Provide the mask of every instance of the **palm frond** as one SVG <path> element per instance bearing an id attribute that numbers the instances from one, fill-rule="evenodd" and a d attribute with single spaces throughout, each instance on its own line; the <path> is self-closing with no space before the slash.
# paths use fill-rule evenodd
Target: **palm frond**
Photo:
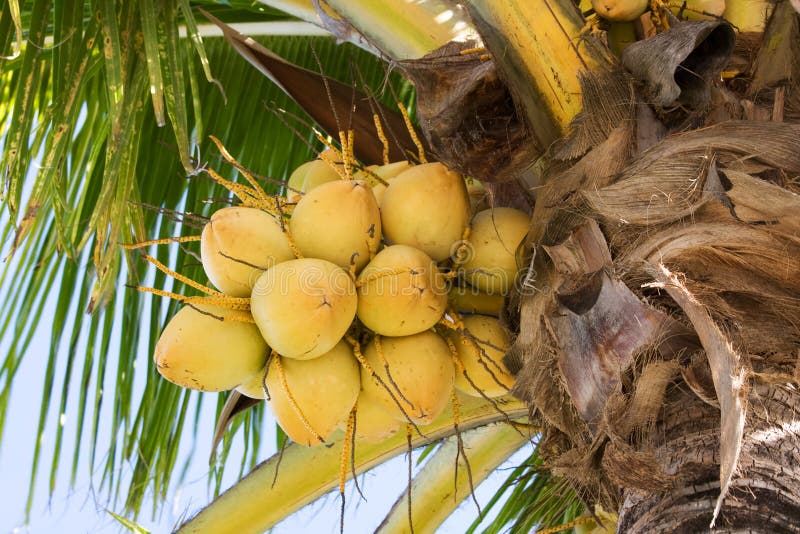
<path id="1" fill-rule="evenodd" d="M 475 496 L 475 489 L 482 482 L 502 463 L 527 443 L 527 436 L 512 426 L 501 423 L 476 428 L 465 433 L 461 436 L 452 436 L 443 442 L 441 446 L 414 478 L 410 488 L 403 493 L 386 516 L 379 529 L 384 534 L 407 531 L 410 519 L 415 530 L 426 532 L 435 531 L 459 506 L 464 500 L 471 496 L 480 514 L 482 505 Z"/>
<path id="2" fill-rule="evenodd" d="M 71 482 L 76 481 L 81 457 L 101 473 L 99 488 L 109 500 L 124 499 L 127 513 L 137 515 L 149 494 L 155 506 L 184 468 L 175 463 L 187 440 L 212 438 L 194 435 L 202 403 L 215 402 L 219 413 L 224 399 L 185 392 L 158 378 L 149 356 L 165 319 L 175 312 L 175 305 L 119 287 L 127 280 L 188 292 L 159 273 L 149 273 L 135 255 L 122 256 L 117 243 L 199 232 L 188 222 L 174 221 L 142 206 L 202 214 L 209 211 L 206 199 L 224 196 L 218 187 L 198 176 L 187 177 L 187 170 L 205 163 L 234 180 L 237 173 L 223 162 L 206 135 L 219 136 L 237 159 L 260 175 L 280 180 L 321 146 L 305 127 L 299 137 L 271 109 L 303 115 L 279 90 L 232 52 L 221 39 L 179 39 L 177 26 L 186 23 L 188 35 L 195 36 L 187 7 L 210 2 L 157 2 L 156 17 L 145 9 L 151 2 L 130 2 L 117 9 L 112 2 L 37 2 L 23 7 L 22 26 L 26 40 L 19 57 L 8 59 L 16 42 L 14 17 L 8 8 L 0 12 L 0 47 L 3 87 L 0 102 L 5 254 L 14 253 L 3 269 L 0 336 L 12 340 L 0 368 L 0 439 L 9 416 L 8 409 L 17 370 L 30 353 L 32 335 L 45 323 L 43 310 L 48 299 L 55 308 L 37 434 L 55 428 L 55 444 L 51 452 L 36 439 L 28 505 L 30 512 L 39 471 L 47 470 L 51 493 L 61 481 L 56 478 L 59 466 L 70 461 Z M 358 64 L 370 86 L 380 89 L 387 75 L 383 63 L 363 52 L 320 37 L 263 38 L 263 44 L 288 60 L 318 71 L 320 65 L 308 51 L 313 48 L 326 74 L 350 83 L 351 64 Z M 173 246 L 152 250 L 152 256 L 200 280 L 203 275 L 191 255 L 196 249 Z M 233 427 L 253 450 L 259 444 L 262 420 L 259 409 L 241 417 Z M 235 20 L 278 20 L 286 15 L 246 2 L 233 2 Z M 392 77 L 399 95 L 407 103 L 412 94 L 409 86 Z M 233 438 L 229 433 L 215 471 L 218 477 L 227 463 L 225 452 Z M 67 443 L 63 422 L 78 426 L 74 444 Z M 238 460 L 241 471 L 256 463 L 252 453 Z M 110 353 L 114 338 L 120 340 L 118 352 Z M 80 383 L 79 394 L 69 395 L 74 382 Z M 216 11 L 227 21 L 228 7 Z"/>
<path id="3" fill-rule="evenodd" d="M 179 528 L 178 532 L 218 532 L 222 530 L 253 532 L 265 530 L 286 518 L 297 510 L 335 488 L 339 482 L 344 433 L 340 431 L 331 438 L 329 446 L 307 447 L 297 444 L 289 444 L 284 450 L 263 462 L 246 477 L 233 486 Z M 526 406 L 511 397 L 498 399 L 503 406 L 505 415 L 485 400 L 474 397 L 463 400 L 459 427 L 465 431 L 503 420 L 508 416 L 513 420 L 527 415 Z M 354 450 L 352 472 L 363 472 L 407 451 L 406 435 L 401 432 L 379 443 L 358 443 Z M 430 424 L 421 427 L 423 434 L 415 434 L 411 441 L 412 448 L 424 445 L 454 434 L 452 409 L 447 409 Z M 493 428 L 502 435 L 515 434 L 506 445 L 496 447 L 500 462 L 524 443 L 524 438 L 503 422 L 501 427 Z M 496 437 L 491 432 L 485 431 L 475 436 L 483 436 L 483 440 L 491 441 Z M 450 476 L 446 473 L 445 491 L 452 489 L 452 470 Z M 460 498 L 469 493 L 463 489 L 467 481 L 462 472 Z M 432 491 L 437 496 L 440 485 Z M 481 452 L 491 457 L 492 451 Z M 348 471 L 347 478 L 351 478 L 353 473 Z"/>
<path id="4" fill-rule="evenodd" d="M 553 476 L 543 469 L 538 444 L 528 459 L 512 470 L 502 485 L 469 528 L 468 534 L 475 532 L 485 519 L 499 506 L 494 519 L 482 527 L 482 533 L 495 534 L 502 532 L 530 532 L 534 530 L 551 528 L 571 522 L 583 512 L 584 506 L 577 494 L 564 480 Z"/>

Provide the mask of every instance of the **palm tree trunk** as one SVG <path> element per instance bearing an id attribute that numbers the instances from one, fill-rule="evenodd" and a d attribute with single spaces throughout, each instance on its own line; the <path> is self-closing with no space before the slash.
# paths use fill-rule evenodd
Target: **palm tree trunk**
<path id="1" fill-rule="evenodd" d="M 619 532 L 634 533 L 699 532 L 707 530 L 720 489 L 719 476 L 719 409 L 702 401 L 692 392 L 684 388 L 675 388 L 667 401 L 662 419 L 655 429 L 655 454 L 663 469 L 678 480 L 672 488 L 659 492 L 631 488 L 625 489 L 618 527 Z M 716 532 L 750 532 L 795 533 L 800 532 L 797 520 L 800 515 L 800 451 L 797 446 L 800 441 L 800 430 L 797 420 L 800 398 L 797 389 L 786 384 L 758 383 L 748 395 L 748 422 L 744 436 L 738 477 L 734 478 L 729 495 L 716 522 Z"/>
<path id="2" fill-rule="evenodd" d="M 796 120 L 797 73 L 798 16 L 786 2 L 780 4 L 764 38 L 766 52 L 752 68 L 759 90 L 725 108 L 741 89 L 716 83 L 732 49 L 731 29 L 716 22 L 679 25 L 622 54 L 625 66 L 639 76 L 640 104 L 623 99 L 612 105 L 583 88 L 584 117 L 608 116 L 608 109 L 632 106 L 630 119 L 616 122 L 611 134 L 579 160 L 566 163 L 551 160 L 536 199 L 529 244 L 535 253 L 520 285 L 520 334 L 506 362 L 519 370 L 515 393 L 537 410 L 545 426 L 549 468 L 572 482 L 587 503 L 621 511 L 617 532 L 699 532 L 714 526 L 720 532 L 797 532 L 800 509 L 797 408 L 800 401 L 795 371 L 800 339 L 795 321 L 800 305 L 800 294 L 794 273 L 798 271 L 797 216 L 800 201 L 794 183 L 800 171 L 800 129 L 776 123 Z M 677 274 L 692 290 L 681 297 L 674 289 L 684 282 L 661 283 L 655 265 Z M 711 126 L 717 121 L 759 116 L 774 122 L 745 121 Z M 675 67 L 661 80 L 647 78 L 672 61 Z M 765 162 L 762 169 L 740 166 L 754 158 Z M 573 139 L 589 126 L 576 122 Z M 693 72 L 684 85 L 681 72 Z M 702 125 L 710 128 L 676 134 Z"/>

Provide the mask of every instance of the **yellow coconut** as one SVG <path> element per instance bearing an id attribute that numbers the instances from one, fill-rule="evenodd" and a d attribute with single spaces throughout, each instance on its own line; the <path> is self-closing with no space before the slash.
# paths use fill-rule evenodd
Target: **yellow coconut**
<path id="1" fill-rule="evenodd" d="M 240 297 L 249 296 L 255 281 L 262 272 L 272 265 L 295 258 L 288 239 L 273 216 L 259 209 L 242 207 L 226 207 L 215 212 L 208 223 L 204 226 L 201 237 L 201 258 L 204 270 L 212 284 L 225 294 Z"/>
<path id="2" fill-rule="evenodd" d="M 265 398 L 263 386 L 263 383 L 266 367 L 264 367 L 257 373 L 235 388 L 236 391 L 248 397 L 255 399 L 264 400 Z"/>
<path id="3" fill-rule="evenodd" d="M 220 391 L 232 389 L 250 379 L 264 367 L 268 351 L 267 345 L 254 324 L 231 320 L 233 315 L 242 313 L 204 304 L 183 307 L 166 325 L 155 347 L 154 360 L 159 373 L 169 381 L 186 388 L 204 391 Z"/>
<path id="4" fill-rule="evenodd" d="M 404 245 L 394 245 L 385 248 L 367 265 L 358 277 L 358 316 L 362 323 L 373 331 L 381 335 L 398 336 L 409 335 L 427 330 L 437 323 L 447 308 L 447 286 L 445 280 L 430 257 L 420 250 Z"/>
<path id="5" fill-rule="evenodd" d="M 511 208 L 495 208 L 478 212 L 473 219 L 466 260 L 461 267 L 464 271 L 464 277 L 470 285 L 484 292 L 495 295 L 507 293 L 512 286 L 518 270 L 516 254 L 528 231 L 530 223 L 530 217 L 522 211 Z"/>
<path id="6" fill-rule="evenodd" d="M 316 159 L 302 164 L 293 171 L 288 180 L 286 197 L 292 199 L 312 190 L 323 183 L 340 180 L 340 176 L 331 164 L 320 159 Z"/>
<path id="7" fill-rule="evenodd" d="M 360 369 L 351 347 L 342 340 L 329 352 L 310 360 L 299 360 L 277 356 L 271 360 L 266 378 L 266 384 L 270 397 L 268 404 L 279 425 L 293 441 L 308 446 L 321 444 L 309 429 L 324 439 L 328 438 L 348 417 L 360 392 Z M 283 385 L 278 367 L 279 362 L 285 379 Z M 298 413 L 298 408 L 309 427 L 307 427 Z M 294 401 L 295 407 L 291 403 L 289 393 Z"/>
<path id="8" fill-rule="evenodd" d="M 306 194 L 295 207 L 290 223 L 290 231 L 300 251 L 304 256 L 324 259 L 344 268 L 349 268 L 351 261 L 355 263 L 357 271 L 364 267 L 377 250 L 381 240 L 381 225 L 380 212 L 373 193 L 364 181 L 352 180 L 339 180 L 323 184 Z"/>
<path id="9" fill-rule="evenodd" d="M 355 285 L 347 272 L 332 263 L 321 259 L 305 258 L 281 263 L 265 271 L 254 286 L 251 298 L 251 311 L 259 330 L 272 348 L 285 357 L 301 359 L 311 359 L 328 352 L 340 341 L 352 322 L 356 312 L 357 300 Z"/>
<path id="10" fill-rule="evenodd" d="M 447 406 L 454 383 L 454 369 L 448 345 L 441 337 L 432 331 L 426 331 L 415 335 L 400 337 L 376 337 L 364 350 L 365 358 L 384 384 L 363 370 L 361 375 L 362 387 L 366 395 L 374 398 L 386 412 L 401 421 L 406 421 L 407 417 L 418 424 L 429 424 Z M 377 347 L 380 342 L 380 355 Z"/>
<path id="11" fill-rule="evenodd" d="M 379 166 L 377 165 L 368 166 L 365 172 L 359 172 L 357 176 L 360 179 L 364 179 L 370 186 L 376 198 L 378 205 L 381 206 L 384 193 L 387 187 L 387 183 L 401 173 L 406 170 L 411 166 L 408 161 L 400 161 Z"/>
<path id="12" fill-rule="evenodd" d="M 510 345 L 509 335 L 496 318 L 483 315 L 473 315 L 462 318 L 466 333 L 462 334 L 452 331 L 447 334 L 456 347 L 459 358 L 468 376 L 469 380 L 460 372 L 456 373 L 455 388 L 468 395 L 481 397 L 481 392 L 488 397 L 495 397 L 507 394 L 514 383 L 514 378 L 508 370 L 502 360 Z"/>
<path id="13" fill-rule="evenodd" d="M 472 211 L 473 213 L 489 207 L 489 195 L 484 186 L 479 180 L 468 177 L 465 181 Z"/>
<path id="14" fill-rule="evenodd" d="M 456 286 L 451 289 L 448 295 L 450 304 L 455 311 L 460 313 L 490 315 L 498 317 L 501 313 L 505 302 L 504 296 L 500 294 L 488 294 L 468 286 Z"/>
<path id="15" fill-rule="evenodd" d="M 726 8 L 726 0 L 687 0 L 685 8 L 682 9 L 683 6 L 670 6 L 671 11 L 676 15 L 680 14 L 684 18 L 690 20 L 701 20 L 716 19 L 722 16 Z"/>
<path id="16" fill-rule="evenodd" d="M 388 414 L 377 398 L 367 394 L 362 390 L 358 398 L 356 414 L 355 436 L 357 441 L 365 441 L 371 443 L 378 443 L 390 437 L 403 427 L 404 423 Z M 346 425 L 340 425 L 341 429 L 346 429 Z"/>
<path id="17" fill-rule="evenodd" d="M 384 194 L 381 209 L 384 236 L 392 243 L 410 245 L 423 251 L 436 261 L 446 260 L 451 254 L 455 245 L 459 242 L 468 223 L 470 214 L 470 202 L 465 183 L 460 175 L 449 170 L 439 162 L 413 166 L 391 180 Z"/>
<path id="18" fill-rule="evenodd" d="M 638 19 L 648 8 L 650 4 L 650 0 L 592 0 L 592 6 L 598 16 L 604 19 L 612 21 L 632 21 Z"/>

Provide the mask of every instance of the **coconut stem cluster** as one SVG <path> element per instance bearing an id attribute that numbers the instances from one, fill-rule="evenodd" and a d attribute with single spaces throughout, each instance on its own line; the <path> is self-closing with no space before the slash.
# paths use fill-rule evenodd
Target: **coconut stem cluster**
<path id="1" fill-rule="evenodd" d="M 211 170 L 207 173 L 236 197 L 237 204 L 214 211 L 199 236 L 202 264 L 212 289 L 200 284 L 207 296 L 184 298 L 185 306 L 166 326 L 156 346 L 157 368 L 164 378 L 184 387 L 209 391 L 236 389 L 245 395 L 266 400 L 281 427 L 293 441 L 310 447 L 325 442 L 339 427 L 355 433 L 355 441 L 382 441 L 409 424 L 412 428 L 432 422 L 460 394 L 493 398 L 507 393 L 514 379 L 501 360 L 511 341 L 498 317 L 518 272 L 517 255 L 528 229 L 528 215 L 510 208 L 482 209 L 481 186 L 438 163 L 391 162 L 381 166 L 361 167 L 352 159 L 352 137 L 342 136 L 348 145 L 341 152 L 331 150 L 297 168 L 287 182 L 284 196 L 269 196 L 244 168 L 219 145 L 223 155 L 244 175 L 247 183 L 230 182 Z M 142 245 L 199 239 L 195 236 L 153 241 Z"/>

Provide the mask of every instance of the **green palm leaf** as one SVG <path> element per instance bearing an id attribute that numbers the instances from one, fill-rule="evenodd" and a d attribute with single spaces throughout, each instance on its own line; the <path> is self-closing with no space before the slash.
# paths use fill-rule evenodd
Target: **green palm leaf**
<path id="1" fill-rule="evenodd" d="M 77 440 L 65 448 L 63 425 L 56 424 L 55 448 L 48 462 L 38 440 L 31 470 L 30 509 L 38 469 L 48 469 L 51 493 L 55 488 L 57 468 L 65 458 L 71 460 L 71 479 L 75 481 L 81 452 L 86 446 L 92 467 L 102 467 L 102 484 L 110 497 L 124 497 L 128 513 L 137 514 L 148 490 L 156 502 L 168 490 L 186 425 L 201 412 L 197 397 L 158 379 L 148 356 L 166 317 L 175 311 L 173 305 L 123 289 L 115 292 L 125 279 L 136 282 L 150 276 L 133 255 L 123 261 L 117 243 L 199 232 L 189 224 L 163 219 L 140 203 L 164 209 L 202 213 L 209 210 L 203 199 L 223 196 L 223 192 L 202 178 L 186 178 L 185 166 L 207 162 L 231 179 L 237 174 L 222 162 L 205 131 L 223 139 L 235 157 L 259 174 L 280 180 L 321 147 L 302 124 L 299 137 L 270 108 L 303 115 L 279 90 L 239 58 L 221 38 L 205 39 L 205 57 L 196 55 L 200 42 L 178 38 L 177 4 L 160 7 L 162 16 L 154 19 L 104 1 L 93 7 L 80 2 L 56 3 L 36 2 L 22 17 L 28 40 L 42 43 L 49 30 L 64 43 L 56 48 L 25 46 L 19 58 L 3 61 L 4 104 L 0 107 L 5 188 L 5 236 L 14 240 L 15 254 L 2 273 L 4 300 L 0 335 L 14 340 L 0 371 L 0 438 L 5 426 L 14 378 L 40 322 L 42 306 L 52 287 L 58 287 L 50 355 L 46 369 L 38 427 L 40 434 L 64 413 L 76 413 Z M 312 47 L 328 75 L 349 82 L 351 65 L 357 63 L 369 83 L 378 88 L 386 75 L 382 62 L 350 46 L 337 46 L 331 38 L 277 37 L 262 41 L 281 56 L 315 70 L 320 67 L 308 51 Z M 152 255 L 197 278 L 204 276 L 187 251 L 161 248 Z M 14 25 L 8 9 L 0 13 L 0 40 L 5 57 L 13 41 Z M 235 427 L 248 427 L 248 445 L 258 444 L 261 419 L 256 412 Z M 106 403 L 113 405 L 109 442 L 100 442 L 100 412 Z M 170 127 L 160 127 L 156 89 L 159 73 Z M 234 17 L 274 21 L 281 16 L 270 10 L 238 11 Z M 184 292 L 158 272 L 153 284 Z M 201 77 L 208 64 L 223 90 Z M 130 481 L 117 476 L 121 464 L 133 465 Z M 107 354 L 111 337 L 121 338 L 119 354 Z M 70 383 L 76 379 L 83 385 L 77 398 L 69 398 Z M 405 101 L 411 94 L 408 85 L 398 84 L 397 91 Z M 67 359 L 67 374 L 57 377 L 56 368 Z M 144 373 L 147 378 L 141 394 L 134 386 Z M 82 354 L 76 353 L 84 336 L 89 340 Z M 102 391 L 107 380 L 114 382 L 114 391 Z M 143 36 L 143 46 L 135 43 L 137 31 Z M 256 459 L 244 457 L 241 469 Z M 85 440 L 80 429 L 92 427 Z M 115 377 L 105 376 L 116 367 Z M 33 158 L 42 151 L 44 160 Z"/>
<path id="2" fill-rule="evenodd" d="M 306 447 L 295 444 L 288 446 L 284 452 L 269 459 L 181 527 L 178 532 L 192 533 L 229 532 L 259 532 L 271 527 L 298 509 L 334 488 L 339 480 L 343 433 L 339 432 L 331 441 L 331 446 Z M 516 419 L 527 414 L 526 406 L 512 398 L 500 399 L 505 415 L 483 399 L 469 398 L 463 401 L 459 427 L 467 430 L 509 418 Z M 355 448 L 353 470 L 361 472 L 407 451 L 406 436 L 401 432 L 380 443 L 358 443 Z M 483 460 L 500 463 L 524 443 L 526 437 L 504 424 L 496 438 L 507 442 L 499 446 L 493 440 L 493 436 L 477 434 L 474 444 L 481 449 L 476 454 L 476 468 L 481 467 Z M 453 411 L 447 410 L 434 421 L 421 429 L 424 435 L 414 435 L 412 446 L 417 447 L 454 434 Z M 448 507 L 437 496 L 442 489 L 446 492 L 452 489 L 453 472 L 439 469 L 433 473 L 433 481 L 439 484 L 431 490 L 438 506 Z M 469 493 L 468 480 L 462 474 L 459 484 L 461 488 L 459 502 Z M 434 524 L 436 520 L 423 510 L 421 514 Z M 483 446 L 500 449 L 496 451 L 485 450 Z M 483 470 L 477 468 L 476 476 Z"/>
<path id="3" fill-rule="evenodd" d="M 206 405 L 215 404 L 219 416 L 225 396 L 191 393 L 158 378 L 150 355 L 164 322 L 178 309 L 174 303 L 126 289 L 124 283 L 148 285 L 187 295 L 195 291 L 147 268 L 135 254 L 122 254 L 119 243 L 198 233 L 198 219 L 226 200 L 227 192 L 192 171 L 206 163 L 230 179 L 239 179 L 236 171 L 222 159 L 207 135 L 220 137 L 234 157 L 263 178 L 264 186 L 273 192 L 290 171 L 321 148 L 301 110 L 220 38 L 202 38 L 192 10 L 200 6 L 227 23 L 294 20 L 281 11 L 245 1 L 114 2 L 110 0 L 53 2 L 38 0 L 20 6 L 13 0 L 0 10 L 0 135 L 3 238 L 12 257 L 0 274 L 0 337 L 11 340 L 0 365 L 0 444 L 11 415 L 8 410 L 17 372 L 30 355 L 33 336 L 43 326 L 51 329 L 36 436 L 55 430 L 52 452 L 36 439 L 26 513 L 32 511 L 38 474 L 46 472 L 51 496 L 59 486 L 98 472 L 96 490 L 110 503 L 123 503 L 124 515 L 136 518 L 148 503 L 155 515 L 167 494 L 186 475 L 186 466 L 178 464 L 179 452 L 195 446 L 198 424 Z M 352 85 L 355 69 L 382 103 L 394 107 L 394 92 L 386 90 L 387 64 L 353 45 L 337 45 L 331 37 L 259 37 L 259 42 L 286 60 Z M 235 416 L 211 472 L 216 494 L 220 492 L 224 467 L 238 463 L 240 477 L 255 466 L 263 429 L 262 407 Z M 149 252 L 158 260 L 195 279 L 204 280 L 195 245 L 158 247 Z M 492 525 L 498 527 L 518 517 L 526 499 L 538 499 L 542 492 L 514 493 Z M 393 74 L 387 78 L 401 102 L 412 108 L 414 94 L 410 85 Z M 384 21 L 404 16 L 397 1 L 388 1 Z M 244 440 L 243 457 L 227 459 L 234 439 Z M 58 478 L 59 466 L 69 463 L 69 482 Z M 78 429 L 72 443 L 64 432 L 65 422 Z M 496 455 L 484 462 L 481 477 L 501 458 Z M 531 470 L 524 465 L 507 487 Z M 46 306 L 53 306 L 52 322 L 44 321 Z M 559 514 L 565 506 L 575 502 L 558 499 Z M 88 456 L 89 473 L 79 472 Z M 546 480 L 529 476 L 544 488 Z M 115 515 L 126 526 L 135 525 Z"/>

